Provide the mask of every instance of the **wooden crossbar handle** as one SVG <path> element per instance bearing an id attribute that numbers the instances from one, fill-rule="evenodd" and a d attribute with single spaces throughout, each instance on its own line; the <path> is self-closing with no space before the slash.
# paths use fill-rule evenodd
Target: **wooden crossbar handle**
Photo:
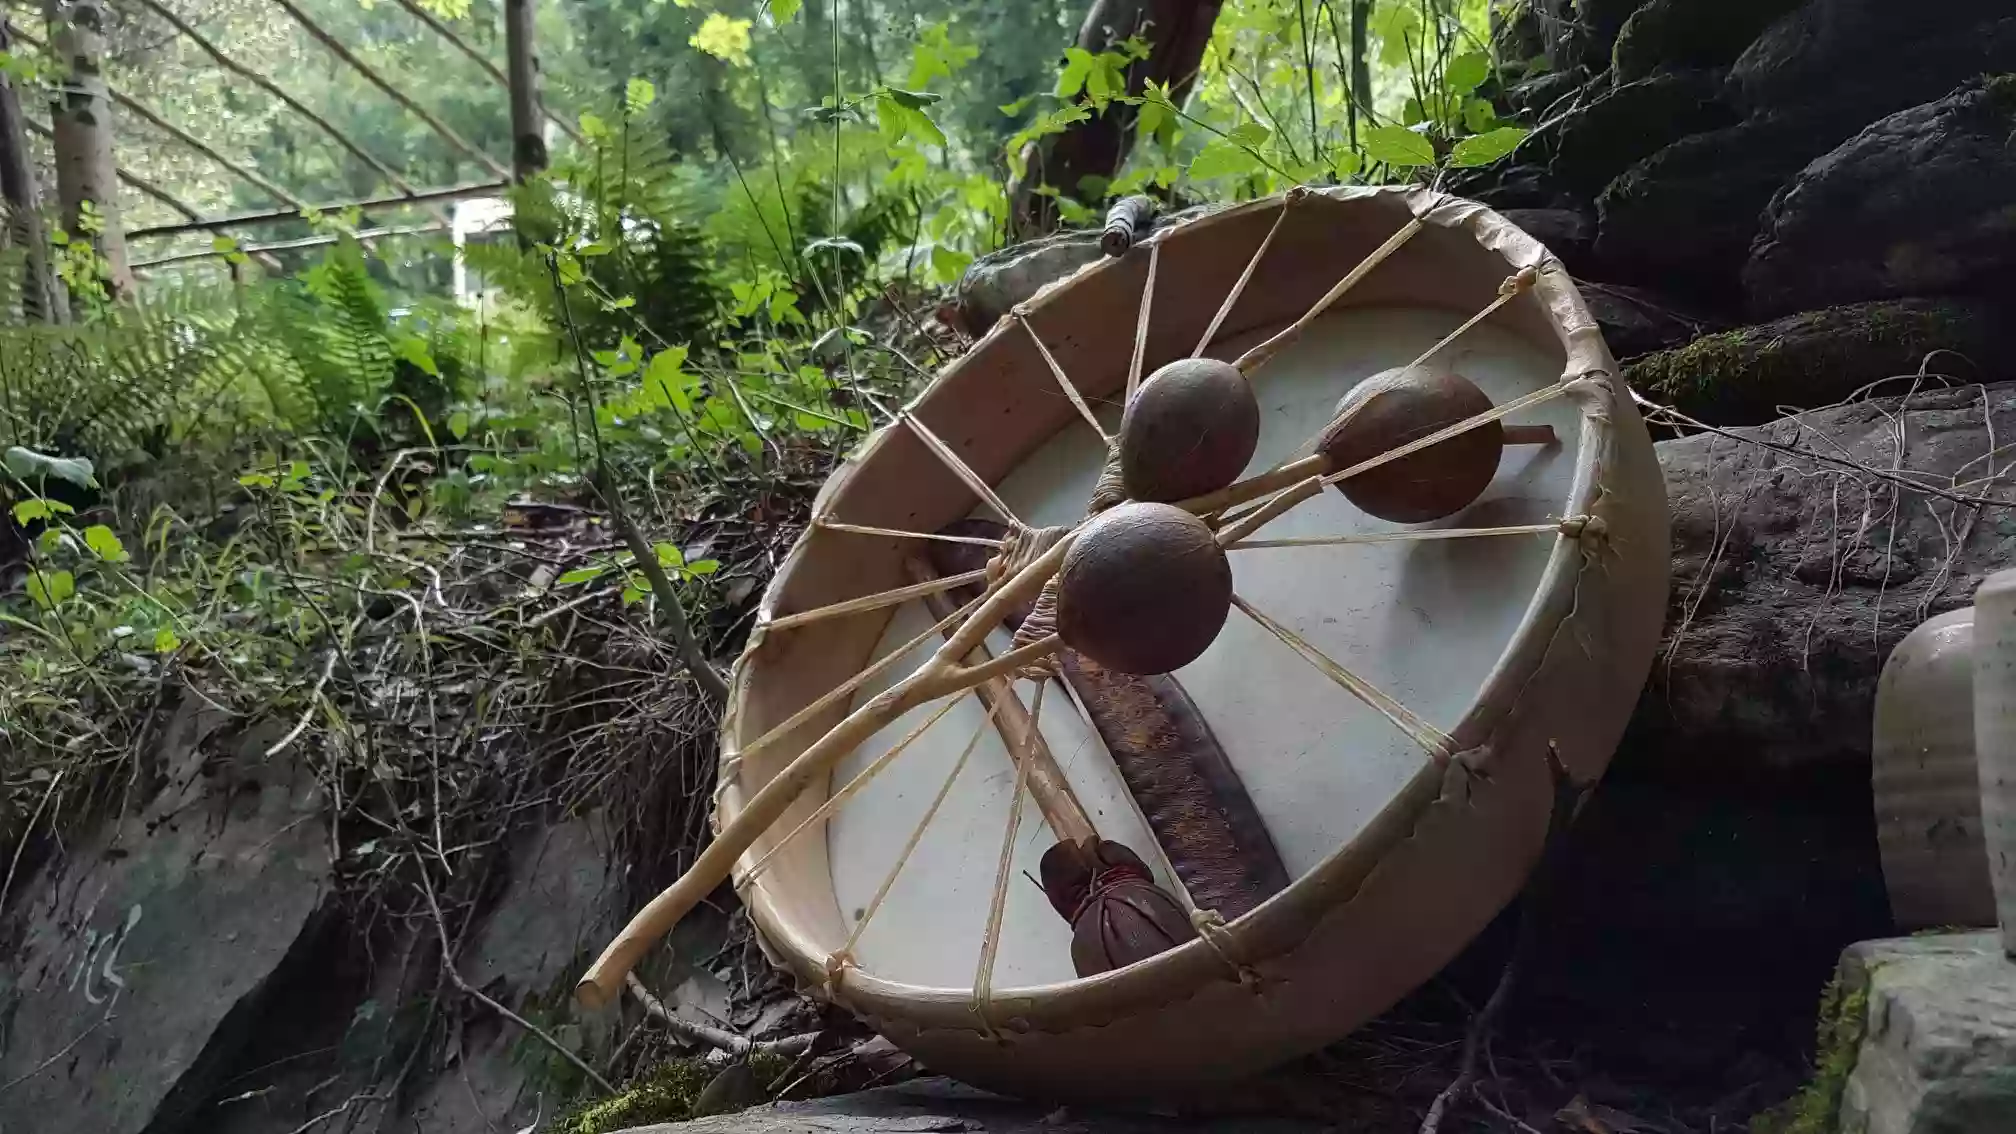
<path id="1" fill-rule="evenodd" d="M 1035 723 L 1009 677 L 993 677 L 974 688 L 979 699 L 994 712 L 995 723 L 1012 759 L 1019 763 L 1026 752 L 1031 763 L 1027 776 L 1028 789 L 1058 839 L 1078 843 L 1098 835 L 1041 732 L 1031 733 Z M 921 584 L 936 580 L 938 575 L 929 564 L 911 557 L 904 566 L 914 581 Z M 933 618 L 944 620 L 956 607 L 942 592 L 923 599 Z M 992 652 L 982 643 L 960 661 L 975 667 L 993 660 Z"/>
<path id="2" fill-rule="evenodd" d="M 1502 427 L 1502 439 L 1504 445 L 1552 445 L 1558 440 L 1553 425 L 1515 425 L 1507 424 Z"/>

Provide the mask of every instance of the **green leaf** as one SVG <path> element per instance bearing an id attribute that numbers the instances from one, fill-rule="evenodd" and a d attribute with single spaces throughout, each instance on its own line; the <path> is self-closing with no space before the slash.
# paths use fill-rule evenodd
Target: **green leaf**
<path id="1" fill-rule="evenodd" d="M 1482 133 L 1492 129 L 1496 122 L 1495 108 L 1488 100 L 1472 98 L 1463 103 L 1462 118 L 1465 129 L 1473 134 Z"/>
<path id="2" fill-rule="evenodd" d="M 572 586 L 592 581 L 605 573 L 607 569 L 606 565 L 592 565 L 585 567 L 577 568 L 564 573 L 555 580 L 555 584 L 559 586 Z"/>
<path id="3" fill-rule="evenodd" d="M 579 115 L 578 121 L 581 132 L 590 139 L 599 139 L 606 138 L 608 134 L 608 128 L 603 119 L 592 113 L 584 112 Z"/>
<path id="4" fill-rule="evenodd" d="M 561 285 L 570 286 L 578 283 L 585 277 L 579 261 L 572 254 L 561 253 L 556 256 L 556 268 Z"/>
<path id="5" fill-rule="evenodd" d="M 1096 58 L 1089 52 L 1080 47 L 1072 46 L 1065 50 L 1066 62 L 1058 77 L 1055 93 L 1059 98 L 1073 98 L 1083 91 L 1094 69 L 1098 66 Z"/>
<path id="6" fill-rule="evenodd" d="M 653 405 L 673 407 L 683 414 L 691 411 L 691 392 L 699 385 L 700 379 L 684 371 L 683 364 L 688 356 L 688 348 L 684 346 L 670 346 L 654 355 L 646 369 L 642 388 Z"/>
<path id="7" fill-rule="evenodd" d="M 625 95 L 625 106 L 628 113 L 637 114 L 648 108 L 655 101 L 656 93 L 654 85 L 645 79 L 634 77 L 626 82 Z"/>
<path id="8" fill-rule="evenodd" d="M 181 641 L 172 629 L 164 627 L 156 631 L 153 640 L 153 647 L 155 652 L 164 654 L 172 652 L 180 647 Z"/>
<path id="9" fill-rule="evenodd" d="M 884 97 L 908 109 L 917 110 L 942 100 L 942 95 L 893 87 L 884 87 L 878 92 Z"/>
<path id="10" fill-rule="evenodd" d="M 114 563 L 122 563 L 130 560 L 130 556 L 119 537 L 106 525 L 91 525 L 84 530 L 84 537 L 86 545 L 99 559 Z"/>
<path id="11" fill-rule="evenodd" d="M 1335 154 L 1333 161 L 1333 167 L 1340 180 L 1356 175 L 1363 169 L 1364 159 L 1358 152 L 1349 150 L 1342 150 Z"/>
<path id="12" fill-rule="evenodd" d="M 1260 160 L 1249 150 L 1228 139 L 1218 138 L 1207 143 L 1190 164 L 1188 171 L 1190 177 L 1197 180 L 1207 180 L 1220 177 L 1249 174 L 1261 168 Z"/>
<path id="13" fill-rule="evenodd" d="M 1267 127 L 1253 122 L 1247 122 L 1239 125 L 1230 130 L 1227 136 L 1232 142 L 1256 149 L 1265 143 L 1272 134 Z"/>
<path id="14" fill-rule="evenodd" d="M 1472 51 L 1455 57 L 1449 64 L 1445 73 L 1446 92 L 1452 95 L 1467 95 L 1479 87 L 1489 78 L 1491 71 L 1490 58 L 1486 52 Z"/>
<path id="15" fill-rule="evenodd" d="M 1456 144 L 1451 154 L 1452 164 L 1461 167 L 1470 167 L 1486 165 L 1510 155 L 1531 132 L 1525 128 L 1507 125 L 1463 140 Z"/>
<path id="16" fill-rule="evenodd" d="M 470 425 L 470 416 L 466 410 L 456 410 L 449 415 L 446 424 L 449 431 L 458 441 L 463 439 L 467 436 Z"/>
<path id="17" fill-rule="evenodd" d="M 440 371 L 426 342 L 417 336 L 407 336 L 394 344 L 394 355 L 410 363 L 423 372 L 434 377 L 440 377 Z"/>
<path id="18" fill-rule="evenodd" d="M 788 23 L 796 17 L 801 9 L 803 0 L 771 0 L 770 10 L 773 21 L 778 24 Z"/>
<path id="19" fill-rule="evenodd" d="M 660 542 L 653 545 L 653 550 L 660 566 L 666 568 L 678 568 L 684 565 L 684 557 L 680 549 L 674 544 L 667 542 Z"/>
<path id="20" fill-rule="evenodd" d="M 704 576 L 713 574 L 719 570 L 720 565 L 717 560 L 709 559 L 702 559 L 685 565 L 685 571 L 689 574 L 695 576 Z"/>
<path id="21" fill-rule="evenodd" d="M 24 526 L 32 522 L 49 520 L 60 514 L 71 514 L 75 512 L 71 506 L 60 501 L 42 498 L 34 498 L 16 503 L 13 507 L 13 513 L 16 523 Z"/>
<path id="22" fill-rule="evenodd" d="M 25 481 L 35 481 L 51 476 L 80 487 L 95 488 L 94 466 L 88 458 L 58 458 L 18 445 L 7 449 L 4 456 L 4 464 L 15 475 Z"/>
<path id="23" fill-rule="evenodd" d="M 1398 167 L 1409 167 L 1435 164 L 1435 156 L 1432 144 L 1423 134 L 1402 127 L 1388 126 L 1369 129 L 1364 136 L 1364 150 L 1366 159 Z"/>
<path id="24" fill-rule="evenodd" d="M 74 577 L 71 572 L 62 570 L 46 572 L 37 570 L 30 572 L 26 579 L 26 590 L 30 598 L 42 609 L 52 610 L 72 596 L 75 591 Z"/>

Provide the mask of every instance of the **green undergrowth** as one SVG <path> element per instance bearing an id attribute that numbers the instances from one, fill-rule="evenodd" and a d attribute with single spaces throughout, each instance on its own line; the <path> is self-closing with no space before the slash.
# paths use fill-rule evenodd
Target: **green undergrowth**
<path id="1" fill-rule="evenodd" d="M 1814 1075 L 1807 1085 L 1789 1100 L 1752 1118 L 1749 1126 L 1750 1134 L 1832 1134 L 1836 1127 L 1846 1082 L 1854 1069 L 1866 1028 L 1870 977 L 1866 973 L 1858 980 L 1838 970 L 1821 996 Z"/>
<path id="2" fill-rule="evenodd" d="M 608 1134 L 636 1126 L 684 1121 L 702 1116 L 706 1108 L 699 1106 L 704 1090 L 723 1070 L 700 1057 L 671 1060 L 634 1080 L 628 1089 L 616 1097 L 588 1104 L 561 1119 L 554 1128 L 556 1134 Z M 757 1083 L 772 1083 L 788 1069 L 789 1060 L 780 1056 L 759 1054 L 750 1057 L 750 1068 Z"/>

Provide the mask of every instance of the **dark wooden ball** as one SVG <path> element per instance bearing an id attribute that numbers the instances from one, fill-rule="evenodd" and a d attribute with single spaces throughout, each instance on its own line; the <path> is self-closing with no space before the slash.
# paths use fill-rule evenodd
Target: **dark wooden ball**
<path id="1" fill-rule="evenodd" d="M 1490 410 L 1494 404 L 1474 383 L 1452 372 L 1423 368 L 1389 370 L 1360 382 L 1339 403 L 1336 416 L 1318 443 L 1331 472 L 1347 469 L 1438 430 Z M 1470 505 L 1489 486 L 1499 463 L 1505 437 L 1502 425 L 1494 420 L 1420 451 L 1338 482 L 1336 487 L 1359 508 L 1376 517 L 1399 523 L 1420 523 L 1447 517 Z"/>
<path id="2" fill-rule="evenodd" d="M 1125 410 L 1119 436 L 1121 472 L 1130 499 L 1172 502 L 1213 492 L 1235 481 L 1253 456 L 1259 435 L 1260 407 L 1250 383 L 1233 365 L 1214 359 L 1191 357 L 1161 366 L 1143 382 Z"/>
<path id="3" fill-rule="evenodd" d="M 1139 675 L 1163 674 L 1189 664 L 1208 648 L 1229 616 L 1233 580 L 1227 558 L 1208 525 L 1190 513 L 1166 503 L 1126 502 L 1089 520 L 1067 553 L 1058 574 L 1058 630 L 1065 644 L 1112 670 Z"/>

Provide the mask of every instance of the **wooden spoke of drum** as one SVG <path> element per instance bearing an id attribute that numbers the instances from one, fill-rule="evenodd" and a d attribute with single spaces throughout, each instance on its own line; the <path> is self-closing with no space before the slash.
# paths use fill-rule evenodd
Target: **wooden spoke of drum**
<path id="1" fill-rule="evenodd" d="M 905 411 L 898 416 L 926 446 L 943 463 L 985 503 L 1013 528 L 1027 527 L 999 496 L 990 485 L 912 412 Z"/>
<path id="2" fill-rule="evenodd" d="M 950 590 L 960 586 L 985 580 L 987 571 L 984 567 L 959 574 L 896 588 L 797 613 L 775 617 L 765 624 L 765 629 L 779 631 L 824 620 L 892 606 L 917 598 Z"/>
<path id="3" fill-rule="evenodd" d="M 1162 242 L 1158 239 L 1150 242 L 1150 256 L 1138 311 L 1135 337 L 1122 408 L 1131 403 L 1142 379 L 1156 283 L 1158 277 L 1161 246 Z"/>
<path id="4" fill-rule="evenodd" d="M 1082 393 L 1061 366 L 1030 322 L 1026 310 L 1018 306 L 1013 313 L 1032 341 L 1058 384 L 1082 417 L 1110 447 L 1113 439 L 1096 417 Z"/>
<path id="5" fill-rule="evenodd" d="M 1027 746 L 1017 762 L 1017 772 L 1009 801 L 1007 821 L 993 885 L 986 931 L 982 941 L 972 994 L 973 1008 L 983 1028 L 991 1033 L 990 1009 L 993 973 L 1000 945 L 1001 929 L 1009 883 L 1013 873 L 1012 860 L 1021 819 L 1022 801 L 1035 760 Z M 1039 682 L 1030 712 L 1031 725 L 1024 745 L 1032 745 L 1040 732 L 1040 721 L 1045 691 L 1050 683 L 1046 680 Z"/>
<path id="6" fill-rule="evenodd" d="M 1304 330 L 1353 287 L 1402 247 L 1426 226 L 1418 217 L 1411 219 L 1343 277 L 1290 326 L 1242 354 L 1233 364 L 1242 372 L 1249 375 L 1300 336 Z"/>
<path id="7" fill-rule="evenodd" d="M 1270 540 L 1246 539 L 1227 545 L 1227 551 L 1301 547 L 1389 543 L 1537 534 L 1561 534 L 1563 525 L 1559 522 L 1544 523 L 1488 528 L 1427 529 L 1328 536 L 1283 538 Z"/>
<path id="8" fill-rule="evenodd" d="M 839 957 L 850 961 L 861 936 L 882 905 L 951 791 L 986 731 L 994 724 L 1001 701 L 991 704 L 985 715 L 965 745 L 937 793 L 920 818 L 839 952 Z"/>
<path id="9" fill-rule="evenodd" d="M 1396 699 L 1333 660 L 1284 625 L 1259 610 L 1235 593 L 1231 601 L 1241 612 L 1346 691 L 1384 716 L 1437 761 L 1445 760 L 1456 751 L 1453 739 L 1413 712 Z"/>
<path id="10" fill-rule="evenodd" d="M 957 705 L 961 697 L 947 697 L 941 706 L 833 794 L 750 867 L 742 881 L 752 881 L 761 876 L 776 856 L 805 832 L 828 817 L 833 811 L 868 785 L 900 755 Z M 987 714 L 991 720 L 993 711 Z"/>
<path id="11" fill-rule="evenodd" d="M 1001 540 L 975 536 L 963 536 L 929 532 L 910 531 L 847 523 L 824 518 L 813 520 L 813 526 L 825 530 L 882 537 L 915 539 L 928 541 L 980 546 L 998 549 L 1005 543 Z"/>
<path id="12" fill-rule="evenodd" d="M 1225 320 L 1236 305 L 1283 224 L 1290 208 L 1300 194 L 1291 190 L 1276 213 L 1273 222 L 1211 320 L 1190 357 L 1201 357 L 1216 337 Z"/>

